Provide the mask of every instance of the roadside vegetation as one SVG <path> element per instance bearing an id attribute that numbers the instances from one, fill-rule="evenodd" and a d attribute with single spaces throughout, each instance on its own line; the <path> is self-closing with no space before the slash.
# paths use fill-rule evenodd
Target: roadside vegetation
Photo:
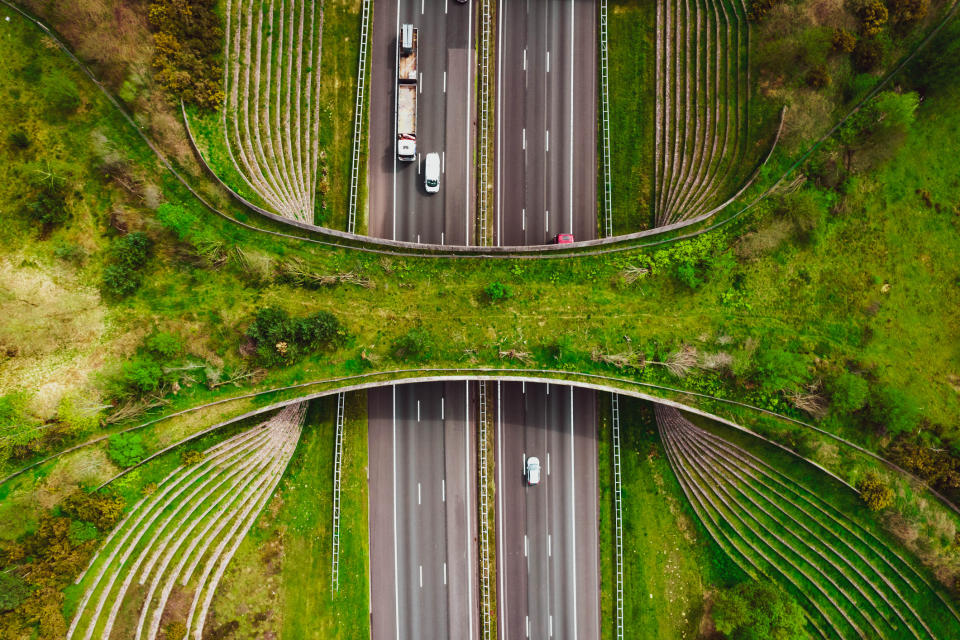
<path id="1" fill-rule="evenodd" d="M 247 231 L 209 212 L 172 178 L 91 83 L 42 33 L 2 8 L 0 99 L 0 137 L 0 363 L 0 471 L 5 475 L 90 438 L 109 435 L 162 414 L 245 392 L 335 376 L 413 367 L 532 367 L 609 374 L 733 399 L 802 419 L 897 461 L 958 502 L 960 367 L 956 358 L 960 191 L 955 172 L 960 32 L 955 22 L 914 65 L 816 153 L 789 184 L 734 224 L 685 242 L 597 257 L 476 262 L 389 257 L 298 243 Z M 146 455 L 265 400 L 246 400 L 196 416 L 185 416 L 129 436 L 116 436 L 35 468 L 0 488 L 0 560 L 15 607 L 0 613 L 0 629 L 20 629 L 26 637 L 62 637 L 64 590 L 96 547 L 92 523 L 101 537 L 113 524 L 69 516 L 68 495 L 91 489 Z M 956 520 L 915 485 L 834 443 L 810 430 L 740 417 L 856 484 L 871 470 L 893 493 L 890 504 L 858 517 L 902 541 L 958 596 Z M 121 30 L 96 53 L 84 33 L 72 33 L 82 58 L 104 57 L 96 65 L 164 149 L 186 149 L 179 127 L 167 126 L 149 71 L 150 56 L 132 48 L 143 75 L 118 62 L 135 40 Z M 115 494 L 132 505 L 156 464 L 111 485 Z M 54 26 L 90 23 L 54 2 Z M 209 197 L 242 220 L 253 219 L 215 192 Z M 134 34 L 148 34 L 142 14 L 128 19 Z M 261 332 L 260 316 L 269 308 L 280 321 Z M 300 323 L 319 318 L 315 340 Z"/>

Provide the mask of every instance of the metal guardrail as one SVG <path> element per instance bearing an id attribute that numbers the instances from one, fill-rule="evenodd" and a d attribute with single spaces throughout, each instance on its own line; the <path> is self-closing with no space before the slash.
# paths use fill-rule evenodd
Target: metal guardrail
<path id="1" fill-rule="evenodd" d="M 601 109 L 603 184 L 603 199 L 604 231 L 605 237 L 612 237 L 613 233 L 612 216 L 612 198 L 610 138 L 609 80 L 608 43 L 608 28 L 607 19 L 608 13 L 607 0 L 600 0 L 599 36 L 600 40 Z"/>
<path id="2" fill-rule="evenodd" d="M 348 224 L 347 232 L 355 234 L 357 205 L 360 176 L 360 162 L 362 135 L 363 112 L 366 76 L 366 67 L 369 38 L 369 24 L 371 0 L 363 0 L 360 39 L 360 51 L 358 67 L 358 84 L 356 100 L 352 152 Z"/>
<path id="3" fill-rule="evenodd" d="M 336 428 L 334 466 L 333 493 L 333 513 L 331 586 L 333 592 L 337 592 L 338 588 L 340 544 L 340 535 L 341 477 L 344 419 L 345 393 L 341 392 L 337 394 Z"/>
<path id="4" fill-rule="evenodd" d="M 480 520 L 480 554 L 481 594 L 482 610 L 481 614 L 482 626 L 482 639 L 490 640 L 492 632 L 492 616 L 490 578 L 489 536 L 487 514 L 488 504 L 487 463 L 488 409 L 487 386 L 486 381 L 480 381 L 479 386 L 479 406 L 480 404 L 478 458 L 481 514 Z"/>
<path id="5" fill-rule="evenodd" d="M 490 116 L 489 104 L 491 93 L 490 88 L 491 76 L 490 69 L 493 45 L 491 0 L 480 0 L 480 57 L 479 64 L 480 84 L 479 111 L 479 184 L 478 205 L 479 231 L 476 244 L 483 246 L 492 245 L 492 240 L 488 235 L 489 212 L 491 199 L 489 138 Z"/>
<path id="6" fill-rule="evenodd" d="M 617 640 L 622 640 L 624 636 L 623 621 L 624 617 L 623 586 L 623 556 L 622 533 L 622 505 L 621 482 L 620 441 L 619 394 L 613 392 L 611 396 L 612 406 L 612 430 L 613 452 L 614 488 L 615 512 L 615 567 L 616 573 L 615 588 L 616 592 L 615 607 L 616 626 L 615 631 Z"/>

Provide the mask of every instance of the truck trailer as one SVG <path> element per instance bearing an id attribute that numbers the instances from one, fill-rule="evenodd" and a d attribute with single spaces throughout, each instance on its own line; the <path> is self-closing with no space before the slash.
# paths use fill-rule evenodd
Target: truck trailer
<path id="1" fill-rule="evenodd" d="M 396 98 L 397 152 L 398 159 L 402 161 L 415 161 L 417 155 L 416 144 L 418 81 L 417 46 L 418 29 L 410 24 L 405 24 L 400 28 L 397 65 L 397 94 Z"/>

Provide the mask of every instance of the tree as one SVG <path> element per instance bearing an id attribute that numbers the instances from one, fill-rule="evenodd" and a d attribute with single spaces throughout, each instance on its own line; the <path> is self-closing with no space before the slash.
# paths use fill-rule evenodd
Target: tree
<path id="1" fill-rule="evenodd" d="M 716 629 L 733 640 L 809 640 L 804 613 L 801 607 L 785 593 L 773 584 L 768 582 L 745 582 L 719 592 L 714 602 L 713 616 Z"/>
<path id="2" fill-rule="evenodd" d="M 817 65 L 809 70 L 806 76 L 805 81 L 810 88 L 817 89 L 823 88 L 829 85 L 831 81 L 831 78 L 825 65 Z"/>
<path id="3" fill-rule="evenodd" d="M 488 302 L 495 302 L 512 297 L 512 292 L 508 286 L 498 282 L 492 282 L 485 286 L 483 290 L 484 295 Z"/>
<path id="4" fill-rule="evenodd" d="M 856 488 L 860 493 L 862 499 L 869 509 L 873 511 L 879 511 L 884 509 L 891 505 L 894 497 L 894 493 L 892 489 L 884 483 L 882 479 L 873 472 L 869 472 L 857 482 Z"/>
<path id="5" fill-rule="evenodd" d="M 393 343 L 391 353 L 395 360 L 421 363 L 429 361 L 433 353 L 433 339 L 429 332 L 420 326 L 411 329 L 406 333 L 397 338 Z"/>
<path id="6" fill-rule="evenodd" d="M 24 205 L 23 210 L 24 214 L 40 226 L 45 233 L 53 228 L 61 225 L 69 219 L 70 213 L 66 202 L 67 192 L 65 181 L 61 178 L 51 173 L 38 173 L 30 176 L 27 181 L 33 189 L 33 195 Z"/>

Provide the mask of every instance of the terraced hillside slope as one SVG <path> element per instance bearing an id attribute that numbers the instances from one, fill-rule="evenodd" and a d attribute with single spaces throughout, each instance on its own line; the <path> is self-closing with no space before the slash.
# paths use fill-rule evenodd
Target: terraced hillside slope
<path id="1" fill-rule="evenodd" d="M 692 424 L 675 409 L 659 405 L 655 408 L 657 424 L 671 464 L 695 512 L 713 538 L 745 572 L 757 579 L 765 577 L 781 584 L 806 610 L 811 624 L 823 638 L 955 638 L 960 631 L 960 617 L 955 609 L 903 555 L 806 487 L 796 482 L 744 450 Z"/>
<path id="2" fill-rule="evenodd" d="M 756 161 L 752 156 L 751 132 L 749 128 L 750 92 L 749 28 L 744 0 L 710 0 L 692 3 L 687 0 L 657 2 L 656 33 L 656 68 L 654 222 L 658 226 L 704 217 L 713 213 L 732 195 Z"/>
<path id="3" fill-rule="evenodd" d="M 319 96 L 321 44 L 322 4 L 313 1 L 297 2 L 290 0 L 226 0 L 223 130 L 230 161 L 244 183 L 272 212 L 297 221 L 313 223 L 316 204 L 320 107 Z"/>
<path id="4" fill-rule="evenodd" d="M 188 636 L 200 640 L 214 594 L 230 560 L 273 493 L 298 444 L 307 404 L 298 402 L 281 410 L 273 418 L 206 450 L 200 463 L 176 468 L 157 487 L 153 493 L 139 502 L 113 531 L 77 582 L 85 587 L 67 634 L 67 638 L 157 638 L 163 624 L 167 638 L 172 624 L 182 623 Z"/>

